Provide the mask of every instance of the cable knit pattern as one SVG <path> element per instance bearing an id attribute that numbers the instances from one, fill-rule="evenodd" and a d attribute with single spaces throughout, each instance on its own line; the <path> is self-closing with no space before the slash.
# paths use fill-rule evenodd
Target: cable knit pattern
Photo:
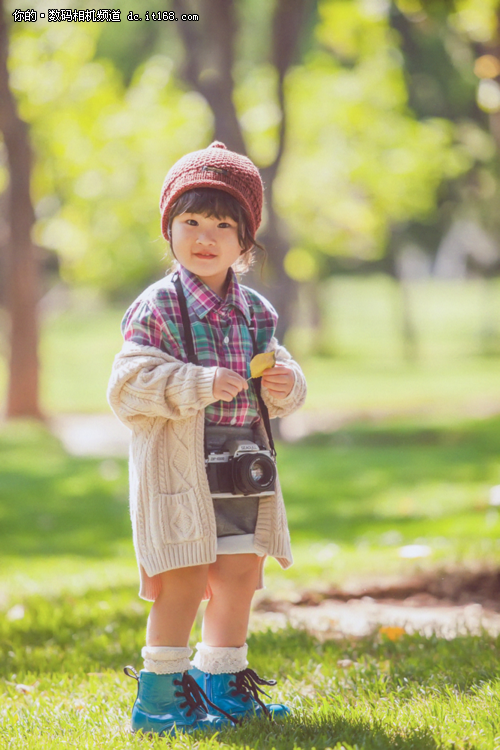
<path id="1" fill-rule="evenodd" d="M 196 645 L 196 653 L 192 663 L 193 666 L 206 673 L 213 674 L 230 674 L 242 671 L 248 666 L 247 656 L 248 648 L 247 644 L 239 648 L 231 647 L 214 647 L 201 643 L 196 644 Z"/>
<path id="2" fill-rule="evenodd" d="M 190 659 L 192 649 L 185 647 L 157 647 L 147 646 L 142 648 L 141 654 L 144 660 L 144 669 L 149 672 L 153 672 L 157 674 L 173 674 L 189 670 L 191 666 Z"/>
<path id="3" fill-rule="evenodd" d="M 132 432 L 129 463 L 130 506 L 134 545 L 141 577 L 140 597 L 154 602 L 161 588 L 158 575 L 166 570 L 215 562 L 217 554 L 215 515 L 204 462 L 204 408 L 215 401 L 212 390 L 216 367 L 204 367 L 184 363 L 156 348 L 126 342 L 114 361 L 107 394 L 109 404 L 116 415 Z M 254 538 L 255 548 L 261 555 L 273 555 L 284 569 L 292 564 L 291 549 L 281 488 L 278 480 L 276 494 L 261 498 Z M 275 399 L 262 387 L 262 395 L 268 407 L 271 418 L 290 414 L 303 404 L 306 394 L 305 379 L 299 366 L 285 349 L 272 339 L 269 349 L 274 349 L 278 360 L 284 362 L 295 371 L 295 384 L 289 396 L 284 400 Z M 264 444 L 269 444 L 261 421 L 259 431 Z M 263 583 L 261 566 L 260 588 Z"/>

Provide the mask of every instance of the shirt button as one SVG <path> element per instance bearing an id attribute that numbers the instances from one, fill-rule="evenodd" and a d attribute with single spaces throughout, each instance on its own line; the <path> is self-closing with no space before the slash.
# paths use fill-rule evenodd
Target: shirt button
<path id="1" fill-rule="evenodd" d="M 229 342 L 229 338 L 230 337 L 226 336 L 223 341 L 224 341 L 225 344 L 228 344 Z"/>

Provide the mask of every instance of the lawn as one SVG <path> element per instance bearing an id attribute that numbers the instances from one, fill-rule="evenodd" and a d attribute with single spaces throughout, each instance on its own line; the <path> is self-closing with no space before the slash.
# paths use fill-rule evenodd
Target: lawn
<path id="1" fill-rule="evenodd" d="M 58 442 L 37 425 L 20 422 L 5 426 L 0 433 L 0 532 L 3 542 L 0 560 L 0 591 L 4 599 L 0 620 L 1 678 L 4 696 L 0 708 L 0 738 L 6 748 L 160 747 L 167 743 L 176 747 L 309 748 L 500 748 L 500 720 L 497 709 L 500 692 L 498 642 L 488 635 L 448 640 L 407 635 L 394 642 L 379 632 L 368 638 L 319 642 L 302 631 L 254 632 L 250 639 L 253 666 L 264 675 L 279 677 L 272 697 L 290 702 L 294 718 L 281 728 L 259 722 L 198 742 L 196 738 L 144 741 L 127 733 L 127 723 L 136 687 L 120 670 L 128 662 L 139 668 L 148 605 L 137 598 L 137 577 L 129 534 L 126 461 L 76 458 L 66 455 Z M 406 574 L 416 569 L 477 561 L 497 562 L 500 556 L 497 539 L 500 528 L 497 510 L 488 505 L 488 490 L 500 475 L 500 419 L 423 425 L 404 420 L 377 426 L 359 425 L 277 448 L 297 564 L 284 574 L 274 562 L 268 565 L 267 583 L 271 594 L 313 585 L 343 584 L 375 572 Z M 414 543 L 428 545 L 429 556 L 418 561 L 400 557 L 402 547 Z"/>
<path id="2" fill-rule="evenodd" d="M 295 749 L 450 748 L 468 750 L 500 748 L 498 640 L 486 634 L 448 640 L 409 634 L 392 641 L 384 634 L 319 642 L 302 630 L 254 631 L 249 639 L 253 665 L 263 676 L 279 678 L 271 697 L 288 701 L 294 716 L 282 726 L 257 721 L 211 738 L 143 739 L 126 731 L 136 685 L 121 672 L 126 663 L 138 667 L 149 605 L 137 598 L 138 579 L 130 532 L 126 460 L 72 457 L 42 426 L 20 420 L 0 427 L 0 747 L 17 749 L 162 747 Z M 395 311 L 398 300 L 395 288 L 386 279 L 334 279 L 324 287 L 326 318 L 321 336 L 336 357 L 311 356 L 309 329 L 295 327 L 287 343 L 304 365 L 310 387 L 305 410 L 348 415 L 344 428 L 277 446 L 280 472 L 296 564 L 284 573 L 272 559 L 266 566 L 266 595 L 287 596 L 302 589 L 341 586 L 451 567 L 498 566 L 500 562 L 500 521 L 498 508 L 490 504 L 490 487 L 500 484 L 499 358 L 492 355 L 498 311 L 490 311 L 489 356 L 482 333 L 487 297 L 482 283 L 413 285 L 410 300 L 419 334 L 419 357 L 413 364 L 403 361 Z M 45 319 L 42 338 L 42 401 L 48 413 L 108 411 L 104 393 L 114 353 L 119 349 L 121 310 L 80 307 Z M 0 360 L 0 394 L 5 387 L 5 362 Z M 416 544 L 422 557 L 406 557 Z M 199 637 L 199 621 L 191 643 Z"/>
<path id="3" fill-rule="evenodd" d="M 4 747 L 37 750 L 67 747 L 86 748 L 166 747 L 212 749 L 221 748 L 334 749 L 389 748 L 428 750 L 436 748 L 491 749 L 500 746 L 498 642 L 486 636 L 447 640 L 408 635 L 394 643 L 381 633 L 369 638 L 319 643 L 305 633 L 291 630 L 253 634 L 249 639 L 253 665 L 260 674 L 277 676 L 280 685 L 272 690 L 274 699 L 287 701 L 293 710 L 292 718 L 281 725 L 255 721 L 206 740 L 188 735 L 176 740 L 130 736 L 126 730 L 136 685 L 121 673 L 122 664 L 137 661 L 137 653 L 142 643 L 143 607 L 136 605 L 128 590 L 117 589 L 104 597 L 90 593 L 78 599 L 32 600 L 23 620 L 2 626 L 2 639 L 9 649 L 2 668 L 5 693 L 0 709 L 0 737 Z"/>

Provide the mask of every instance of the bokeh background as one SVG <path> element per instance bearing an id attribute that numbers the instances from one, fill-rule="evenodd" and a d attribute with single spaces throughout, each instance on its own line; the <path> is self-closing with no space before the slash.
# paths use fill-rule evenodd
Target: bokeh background
<path id="1" fill-rule="evenodd" d="M 260 237 L 268 249 L 268 263 L 246 280 L 270 296 L 280 311 L 280 336 L 305 366 L 312 381 L 307 411 L 328 412 L 490 409 L 497 403 L 495 373 L 500 344 L 497 280 L 499 268 L 498 156 L 500 133 L 499 9 L 496 0 L 468 0 L 436 2 L 373 0 L 189 3 L 173 3 L 174 13 L 191 12 L 199 21 L 128 21 L 125 5 L 117 22 L 48 21 L 48 5 L 34 4 L 36 20 L 15 22 L 15 5 L 4 7 L 3 142 L 0 175 L 2 350 L 0 382 L 6 414 L 106 412 L 105 383 L 113 352 L 119 347 L 119 317 L 142 287 L 162 276 L 168 265 L 167 248 L 159 230 L 158 198 L 164 175 L 176 158 L 219 137 L 231 148 L 246 152 L 261 167 L 266 187 L 267 215 Z M 40 384 L 25 371 L 35 369 L 36 338 L 28 319 L 37 316 Z M 19 250 L 29 229 L 33 250 Z M 9 350 L 14 371 L 9 390 Z M 162 14 L 161 3 L 149 11 Z"/>
<path id="2" fill-rule="evenodd" d="M 75 8 L 34 0 L 28 9 L 0 0 L 0 613 L 0 738 L 11 748 L 95 747 L 140 746 L 126 734 L 132 690 L 118 674 L 125 663 L 139 664 L 148 604 L 137 598 L 138 579 L 128 516 L 127 432 L 105 403 L 112 361 L 122 344 L 119 322 L 138 292 L 164 275 L 171 260 L 160 232 L 158 201 L 165 173 L 178 158 L 217 139 L 256 161 L 265 182 L 266 209 L 260 238 L 268 257 L 241 280 L 269 297 L 280 313 L 278 336 L 302 365 L 310 386 L 304 409 L 275 425 L 280 472 L 296 564 L 284 574 L 272 560 L 266 565 L 266 590 L 257 594 L 255 617 L 269 615 L 265 631 L 252 619 L 251 647 L 257 669 L 281 676 L 285 698 L 306 715 L 284 732 L 234 735 L 232 747 L 492 748 L 498 744 L 498 635 L 477 634 L 480 615 L 500 611 L 500 161 L 500 0 L 152 0 L 129 7 L 120 0 Z M 403 627 L 375 630 L 361 613 L 383 592 L 418 606 L 471 605 L 476 634 L 453 640 L 408 635 Z M 359 603 L 342 641 L 330 616 L 328 644 L 316 618 L 312 638 L 297 629 L 272 631 L 295 603 L 315 605 L 327 596 Z M 373 633 L 361 643 L 352 633 Z"/>

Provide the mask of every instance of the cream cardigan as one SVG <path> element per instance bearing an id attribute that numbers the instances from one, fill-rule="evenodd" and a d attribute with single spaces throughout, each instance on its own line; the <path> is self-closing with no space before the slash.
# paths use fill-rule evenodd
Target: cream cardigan
<path id="1" fill-rule="evenodd" d="M 134 544 L 141 578 L 140 597 L 151 601 L 155 600 L 161 588 L 159 573 L 176 568 L 215 562 L 217 545 L 215 516 L 204 463 L 204 408 L 215 401 L 212 390 L 216 367 L 203 367 L 180 361 L 154 347 L 125 342 L 119 354 L 115 357 L 107 393 L 108 401 L 115 414 L 132 432 L 129 459 L 130 508 Z M 258 554 L 274 556 L 284 569 L 292 564 L 290 542 L 282 493 L 278 479 L 276 494 L 260 499 L 254 542 Z M 295 371 L 295 383 L 290 394 L 284 399 L 276 399 L 262 386 L 262 394 L 271 418 L 285 416 L 293 412 L 303 404 L 306 394 L 305 378 L 299 366 L 273 337 L 267 350 L 275 350 L 277 358 Z M 262 439 L 269 444 L 262 421 L 260 425 Z M 260 588 L 263 585 L 261 564 Z"/>

